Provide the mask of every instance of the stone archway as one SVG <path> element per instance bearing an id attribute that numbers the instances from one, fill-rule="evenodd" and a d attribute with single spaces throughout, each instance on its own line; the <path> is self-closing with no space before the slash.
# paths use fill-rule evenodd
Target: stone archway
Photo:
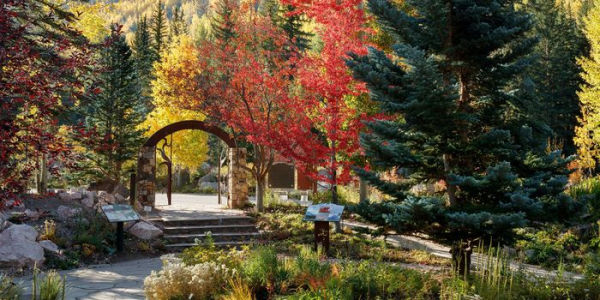
<path id="1" fill-rule="evenodd" d="M 155 204 L 155 190 L 156 184 L 155 180 L 156 164 L 156 145 L 165 137 L 175 132 L 182 130 L 201 130 L 213 134 L 223 140 L 228 147 L 229 170 L 228 175 L 228 208 L 240 208 L 244 206 L 248 199 L 248 187 L 244 167 L 246 163 L 246 148 L 236 148 L 236 144 L 232 137 L 220 128 L 201 121 L 193 120 L 175 122 L 159 130 L 155 133 L 144 143 L 139 152 L 137 169 L 136 184 L 136 188 L 137 192 L 135 204 L 137 210 L 141 210 L 147 206 L 154 208 Z"/>

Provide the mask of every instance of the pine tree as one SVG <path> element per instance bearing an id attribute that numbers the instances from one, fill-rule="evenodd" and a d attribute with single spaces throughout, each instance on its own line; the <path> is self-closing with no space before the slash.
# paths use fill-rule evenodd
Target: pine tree
<path id="1" fill-rule="evenodd" d="M 313 35 L 310 33 L 302 29 L 306 21 L 304 14 L 298 12 L 296 6 L 288 4 L 280 4 L 278 0 L 268 0 L 263 2 L 262 10 L 264 14 L 269 16 L 272 22 L 282 29 L 283 29 L 286 34 L 290 44 L 295 51 L 303 52 L 309 49 L 310 45 L 310 40 Z"/>
<path id="2" fill-rule="evenodd" d="M 371 221 L 403 233 L 425 233 L 436 239 L 450 243 L 454 266 L 459 273 L 468 272 L 473 243 L 481 239 L 505 242 L 513 238 L 514 228 L 537 224 L 532 221 L 547 221 L 564 220 L 575 207 L 572 199 L 563 193 L 569 172 L 566 167 L 569 159 L 563 159 L 560 152 L 545 152 L 545 137 L 536 136 L 531 124 L 530 103 L 525 103 L 511 87 L 528 65 L 527 57 L 536 41 L 526 36 L 532 22 L 527 15 L 514 9 L 513 1 L 437 0 L 406 0 L 412 10 L 409 15 L 385 0 L 369 0 L 368 5 L 380 25 L 394 37 L 396 43 L 391 57 L 373 48 L 366 56 L 355 56 L 348 62 L 356 78 L 366 83 L 372 98 L 389 118 L 368 123 L 368 133 L 361 135 L 361 142 L 374 171 L 357 170 L 357 174 L 392 199 L 377 203 L 365 201 L 352 209 Z M 435 184 L 445 186 L 439 192 L 419 193 L 411 189 L 415 184 Z M 390 171 L 400 179 L 394 180 L 382 178 L 376 171 Z"/>
<path id="3" fill-rule="evenodd" d="M 591 173 L 597 169 L 597 163 L 600 156 L 600 21 L 600 3 L 596 2 L 596 6 L 591 9 L 584 22 L 585 26 L 584 32 L 591 47 L 589 55 L 580 59 L 579 62 L 583 70 L 582 76 L 585 82 L 581 87 L 581 91 L 578 94 L 581 107 L 581 117 L 578 119 L 579 123 L 576 129 L 575 143 L 578 148 L 577 152 L 579 157 L 580 167 L 587 169 Z"/>
<path id="4" fill-rule="evenodd" d="M 165 40 L 167 37 L 167 19 L 165 9 L 162 0 L 159 0 L 156 5 L 153 11 L 150 29 L 153 39 L 153 45 L 154 51 L 157 56 L 157 61 L 160 57 L 161 53 L 164 47 Z"/>
<path id="5" fill-rule="evenodd" d="M 586 42 L 576 23 L 575 19 L 568 17 L 562 6 L 556 5 L 555 0 L 532 0 L 527 2 L 527 11 L 533 14 L 534 25 L 532 34 L 540 40 L 532 52 L 536 59 L 527 72 L 535 84 L 533 92 L 540 106 L 541 117 L 546 121 L 552 132 L 550 137 L 558 144 L 562 146 L 563 152 L 568 155 L 575 154 L 576 150 L 573 142 L 574 130 L 579 112 L 579 102 L 576 94 L 581 83 L 580 73 L 581 69 L 576 60 L 582 55 L 586 47 Z"/>
<path id="6" fill-rule="evenodd" d="M 130 48 L 120 30 L 120 26 L 113 25 L 111 35 L 107 38 L 99 55 L 98 65 L 101 69 L 98 77 L 98 81 L 80 107 L 85 118 L 85 123 L 89 130 L 96 133 L 81 142 L 89 151 L 87 156 L 101 174 L 115 180 L 120 180 L 124 163 L 134 159 L 144 138 L 143 130 L 137 129 L 144 119 L 145 101 L 137 77 L 136 65 Z"/>
<path id="7" fill-rule="evenodd" d="M 150 84 L 153 78 L 153 64 L 157 56 L 151 44 L 151 37 L 148 28 L 148 24 L 146 16 L 143 16 L 138 19 L 136 32 L 132 44 L 133 56 L 137 73 L 142 91 L 142 95 L 145 97 L 146 107 L 146 112 L 150 112 L 152 110 L 151 97 L 151 88 Z"/>
<path id="8" fill-rule="evenodd" d="M 169 31 L 169 42 L 172 42 L 174 38 L 182 34 L 186 34 L 187 32 L 187 25 L 184 19 L 183 10 L 182 12 L 181 8 L 177 6 L 173 8 L 172 13 L 172 18 L 170 22 Z"/>
<path id="9" fill-rule="evenodd" d="M 230 40 L 235 36 L 234 25 L 235 27 L 235 16 L 234 12 L 237 5 L 234 0 L 219 0 L 216 5 L 215 10 L 215 14 L 211 21 L 213 36 L 224 45 L 227 45 Z"/>

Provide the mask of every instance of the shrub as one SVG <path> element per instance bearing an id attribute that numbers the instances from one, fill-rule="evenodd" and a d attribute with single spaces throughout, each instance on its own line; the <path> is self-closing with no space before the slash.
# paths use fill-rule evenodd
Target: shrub
<path id="1" fill-rule="evenodd" d="M 54 300 L 65 299 L 66 295 L 66 278 L 62 278 L 57 272 L 53 270 L 44 275 L 40 275 L 39 270 L 35 269 L 32 281 L 32 299 L 47 300 Z"/>
<path id="2" fill-rule="evenodd" d="M 600 177 L 592 177 L 594 178 L 589 178 L 569 188 L 569 194 L 575 199 L 586 204 L 589 213 L 596 219 L 600 218 Z"/>
<path id="3" fill-rule="evenodd" d="M 290 267 L 292 276 L 294 283 L 301 287 L 308 287 L 312 290 L 318 289 L 324 286 L 332 273 L 336 273 L 335 266 L 332 266 L 328 263 L 322 263 L 320 260 L 320 253 L 313 251 L 308 246 L 303 246 L 300 252 Z"/>
<path id="4" fill-rule="evenodd" d="M 271 294 L 282 289 L 282 283 L 287 279 L 288 275 L 282 264 L 280 262 L 277 257 L 276 251 L 270 247 L 260 247 L 249 253 L 248 257 L 246 257 L 242 265 L 242 273 L 250 286 L 258 294 L 266 293 Z"/>
<path id="5" fill-rule="evenodd" d="M 237 278 L 230 280 L 229 285 L 229 294 L 223 296 L 221 300 L 254 300 L 251 288 L 239 277 L 235 277 Z"/>
<path id="6" fill-rule="evenodd" d="M 157 272 L 153 271 L 144 281 L 144 291 L 147 299 L 154 300 L 185 299 L 210 299 L 215 297 L 222 293 L 225 289 L 228 281 L 233 277 L 234 271 L 223 265 L 219 265 L 213 262 L 207 262 L 194 265 L 187 265 L 180 261 L 166 262 L 161 270 Z"/>
<path id="7" fill-rule="evenodd" d="M 363 261 L 359 263 L 350 263 L 342 265 L 342 270 L 340 274 L 341 281 L 351 290 L 352 295 L 361 295 L 361 298 L 370 299 L 410 299 L 437 298 L 440 292 L 440 287 L 438 281 L 434 279 L 428 274 L 417 271 L 380 263 L 375 263 L 368 261 Z"/>
<path id="8" fill-rule="evenodd" d="M 577 237 L 571 232 L 562 232 L 561 228 L 557 227 L 550 227 L 544 230 L 540 230 L 533 233 L 529 232 L 523 234 L 525 239 L 517 242 L 517 248 L 525 253 L 525 262 L 540 265 L 551 268 L 556 268 L 560 262 L 566 259 L 571 261 L 577 258 L 570 254 L 580 248 L 581 244 Z"/>
<path id="9" fill-rule="evenodd" d="M 0 299 L 12 300 L 16 300 L 20 299 L 22 292 L 22 290 L 13 282 L 11 278 L 1 273 L 0 274 Z"/>
<path id="10" fill-rule="evenodd" d="M 95 249 L 103 250 L 104 252 L 111 253 L 115 250 L 107 245 L 111 244 L 115 237 L 115 231 L 110 223 L 108 223 L 104 217 L 94 211 L 90 213 L 82 213 L 82 214 L 75 224 L 73 242 L 76 244 L 85 245 L 83 244 L 93 245 Z"/>
<path id="11" fill-rule="evenodd" d="M 56 224 L 54 220 L 48 219 L 44 221 L 44 230 L 43 232 L 40 236 L 40 240 L 48 240 L 52 241 L 56 243 L 57 242 L 56 231 Z"/>
<path id="12" fill-rule="evenodd" d="M 246 249 L 239 251 L 234 248 L 227 250 L 215 247 L 211 237 L 205 243 L 187 248 L 180 254 L 182 261 L 187 265 L 193 265 L 211 262 L 226 266 L 231 269 L 239 269 L 241 264 L 242 256 Z"/>

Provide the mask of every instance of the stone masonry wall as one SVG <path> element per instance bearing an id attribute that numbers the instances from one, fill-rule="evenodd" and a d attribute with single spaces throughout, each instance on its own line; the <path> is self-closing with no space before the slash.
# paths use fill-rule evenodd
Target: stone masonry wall
<path id="1" fill-rule="evenodd" d="M 135 203 L 135 209 L 139 211 L 143 210 L 143 206 L 149 206 L 154 207 L 155 201 L 155 175 L 156 165 L 155 156 L 156 148 L 153 146 L 146 146 L 141 148 L 139 155 L 137 178 L 137 199 Z"/>
<path id="2" fill-rule="evenodd" d="M 228 186 L 228 208 L 242 208 L 248 200 L 248 187 L 246 170 L 243 168 L 246 164 L 246 148 L 229 148 L 228 153 L 229 163 Z"/>

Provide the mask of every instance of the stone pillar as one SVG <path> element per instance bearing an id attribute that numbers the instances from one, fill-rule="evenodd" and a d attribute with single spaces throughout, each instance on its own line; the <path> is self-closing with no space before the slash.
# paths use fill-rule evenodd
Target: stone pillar
<path id="1" fill-rule="evenodd" d="M 229 148 L 228 151 L 229 164 L 228 183 L 228 208 L 243 208 L 248 199 L 248 193 L 247 174 L 244 168 L 246 164 L 246 148 Z"/>
<path id="2" fill-rule="evenodd" d="M 156 150 L 155 146 L 145 146 L 141 148 L 139 155 L 137 174 L 137 199 L 134 206 L 137 211 L 142 211 L 144 206 L 150 206 L 154 208 L 155 202 L 155 181 L 156 159 L 155 154 Z"/>

